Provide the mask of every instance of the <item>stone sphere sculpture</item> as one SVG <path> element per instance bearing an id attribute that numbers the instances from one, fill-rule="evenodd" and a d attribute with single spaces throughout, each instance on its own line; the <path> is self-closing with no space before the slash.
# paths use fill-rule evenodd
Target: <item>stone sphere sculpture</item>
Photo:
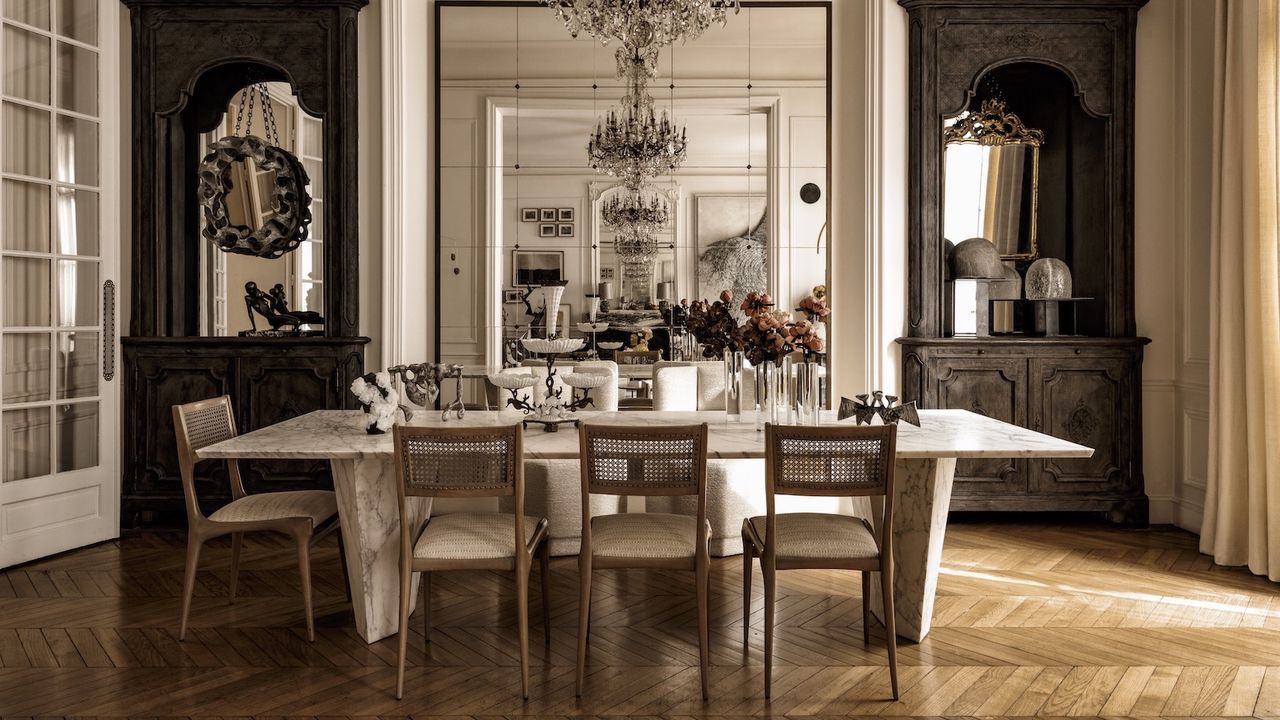
<path id="1" fill-rule="evenodd" d="M 1028 300 L 1065 299 L 1071 298 L 1073 293 L 1071 272 L 1066 263 L 1056 258 L 1042 258 L 1033 262 L 1027 271 L 1025 281 L 1025 292 Z"/>
<path id="2" fill-rule="evenodd" d="M 1005 267 L 995 246 L 984 238 L 977 237 L 965 240 L 956 245 L 951 254 L 951 277 L 958 279 L 1001 279 L 1005 277 Z"/>

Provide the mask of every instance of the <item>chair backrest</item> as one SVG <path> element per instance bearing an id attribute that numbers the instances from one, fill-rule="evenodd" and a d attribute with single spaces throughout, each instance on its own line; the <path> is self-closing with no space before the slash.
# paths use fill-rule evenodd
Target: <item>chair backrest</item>
<path id="1" fill-rule="evenodd" d="M 829 426 L 782 426 L 770 424 L 766 426 L 766 461 L 767 491 L 771 503 L 773 494 L 824 496 L 892 496 L 896 450 L 896 425 L 868 426 L 845 425 Z"/>
<path id="2" fill-rule="evenodd" d="M 619 351 L 615 353 L 615 359 L 618 364 L 623 365 L 646 365 L 655 363 L 660 360 L 662 354 L 660 350 L 648 351 L 629 351 Z"/>
<path id="3" fill-rule="evenodd" d="M 229 396 L 224 396 L 173 406 L 172 411 L 179 466 L 189 523 L 198 521 L 204 518 L 199 506 L 195 488 L 194 468 L 199 459 L 195 454 L 200 449 L 237 436 L 237 430 Z M 245 496 L 237 462 L 227 460 L 227 465 L 233 500 Z"/>
<path id="4" fill-rule="evenodd" d="M 590 396 L 593 401 L 589 409 L 612 412 L 616 412 L 619 408 L 619 376 L 617 364 L 613 361 L 601 360 L 583 361 L 573 368 L 573 372 L 605 375 L 609 378 L 608 382 L 598 388 L 591 390 Z"/>
<path id="5" fill-rule="evenodd" d="M 580 461 L 584 499 L 591 493 L 646 496 L 697 495 L 705 497 L 708 424 L 677 426 L 616 426 L 585 422 L 580 428 Z"/>
<path id="6" fill-rule="evenodd" d="M 489 497 L 522 495 L 523 474 L 522 449 L 523 438 L 520 424 L 481 427 L 409 427 L 397 425 L 393 429 L 395 460 L 399 491 L 406 497 Z"/>
<path id="7" fill-rule="evenodd" d="M 661 361 L 654 364 L 653 371 L 653 410 L 658 411 L 694 411 L 699 409 L 699 369 L 691 363 L 675 361 Z"/>

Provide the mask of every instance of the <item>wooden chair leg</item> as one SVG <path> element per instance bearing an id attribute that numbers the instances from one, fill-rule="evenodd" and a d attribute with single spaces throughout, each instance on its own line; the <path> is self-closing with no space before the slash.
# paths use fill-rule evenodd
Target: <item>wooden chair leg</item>
<path id="1" fill-rule="evenodd" d="M 864 645 L 869 645 L 870 641 L 870 634 L 871 614 L 869 606 L 870 587 L 871 583 L 870 572 L 866 571 L 861 571 L 862 597 L 862 614 Z"/>
<path id="2" fill-rule="evenodd" d="M 580 589 L 578 647 L 575 687 L 575 695 L 581 697 L 584 679 L 590 615 L 592 569 L 590 556 L 585 556 L 579 561 L 580 569 L 579 575 Z"/>
<path id="3" fill-rule="evenodd" d="M 551 643 L 550 581 L 550 564 L 551 560 L 548 539 L 544 539 L 541 546 L 540 553 L 541 587 L 541 594 L 542 614 L 544 629 L 544 643 L 549 647 Z"/>
<path id="4" fill-rule="evenodd" d="M 396 696 L 397 700 L 402 699 L 403 693 L 406 659 L 408 634 L 412 572 L 407 565 L 402 565 L 400 572 L 399 605 L 398 650 Z M 422 583 L 426 583 L 429 574 L 424 571 Z"/>
<path id="5" fill-rule="evenodd" d="M 334 532 L 337 536 L 338 549 L 343 575 L 344 588 L 348 602 L 352 601 L 352 593 L 351 580 L 345 550 L 341 526 Z"/>
<path id="6" fill-rule="evenodd" d="M 704 701 L 709 699 L 708 677 L 709 671 L 709 594 L 710 590 L 708 561 L 700 557 L 697 562 L 696 578 L 697 592 L 697 605 L 700 669 L 702 696 Z"/>
<path id="7" fill-rule="evenodd" d="M 239 565 L 242 547 L 243 533 L 233 533 L 231 539 L 231 553 L 229 587 L 229 604 L 234 604 L 237 591 Z"/>
<path id="8" fill-rule="evenodd" d="M 430 635 L 432 626 L 431 617 L 432 613 L 431 608 L 430 590 L 431 586 L 431 573 L 427 571 L 420 572 L 420 588 L 422 596 L 421 604 L 423 615 L 423 632 L 425 644 L 429 646 L 431 642 Z"/>
<path id="9" fill-rule="evenodd" d="M 765 634 L 764 649 L 765 699 L 771 698 L 772 669 L 776 590 L 776 571 L 769 568 L 762 561 L 762 572 L 764 583 L 765 599 L 765 607 L 764 628 Z"/>
<path id="10" fill-rule="evenodd" d="M 307 636 L 309 641 L 313 642 L 315 637 L 314 626 L 312 588 L 311 579 L 309 534 L 299 533 L 296 538 L 297 542 L 298 565 L 301 582 L 305 617 L 306 617 Z"/>
<path id="11" fill-rule="evenodd" d="M 522 696 L 527 701 L 529 697 L 529 643 L 528 592 L 530 569 L 526 559 L 524 567 L 517 567 L 517 609 L 521 672 L 521 682 Z"/>
<path id="12" fill-rule="evenodd" d="M 896 627 L 892 570 L 881 571 L 881 587 L 883 602 L 885 624 L 886 642 L 891 681 L 892 697 L 896 702 L 899 698 L 899 691 L 896 652 Z"/>
<path id="13" fill-rule="evenodd" d="M 749 642 L 750 622 L 752 598 L 752 582 L 754 551 L 754 546 L 744 531 L 743 536 L 743 652 L 747 653 Z"/>
<path id="14" fill-rule="evenodd" d="M 179 638 L 180 642 L 184 640 L 188 623 L 195 579 L 199 560 L 204 540 L 189 533 L 185 568 Z"/>

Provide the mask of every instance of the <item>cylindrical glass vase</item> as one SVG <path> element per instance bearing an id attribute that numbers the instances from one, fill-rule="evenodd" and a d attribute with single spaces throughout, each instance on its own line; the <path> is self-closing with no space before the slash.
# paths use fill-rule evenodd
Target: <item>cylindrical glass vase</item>
<path id="1" fill-rule="evenodd" d="M 723 360 L 724 364 L 725 384 L 724 390 L 726 415 L 726 421 L 732 423 L 741 421 L 743 394 L 742 378 L 745 361 L 744 352 L 738 351 L 726 350 Z"/>
<path id="2" fill-rule="evenodd" d="M 756 429 L 762 431 L 766 423 L 775 424 L 790 423 L 788 378 L 791 368 L 790 358 L 784 358 L 781 365 L 770 361 L 766 361 L 755 367 L 756 413 Z"/>
<path id="3" fill-rule="evenodd" d="M 797 425 L 817 426 L 820 422 L 820 414 L 822 406 L 820 376 L 821 365 L 807 357 L 806 361 L 796 364 L 794 391 L 794 405 L 797 415 Z"/>

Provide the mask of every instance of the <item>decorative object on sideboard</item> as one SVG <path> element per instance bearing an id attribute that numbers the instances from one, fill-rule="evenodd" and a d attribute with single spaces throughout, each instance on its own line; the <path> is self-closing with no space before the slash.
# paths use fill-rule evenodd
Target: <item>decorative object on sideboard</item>
<path id="1" fill-rule="evenodd" d="M 281 148 L 266 84 L 259 83 L 242 90 L 233 134 L 213 143 L 199 166 L 197 196 L 203 219 L 201 234 L 223 251 L 266 258 L 277 258 L 293 250 L 308 237 L 308 227 L 312 220 L 310 196 L 306 190 L 310 180 L 300 160 L 287 150 Z M 270 174 L 271 206 L 250 217 L 234 218 L 228 202 L 228 196 L 245 193 L 250 174 Z M 247 105 L 248 117 L 245 127 L 251 127 L 255 100 L 260 97 L 268 138 L 240 134 L 242 117 Z M 256 226 L 241 224 L 238 219 L 262 221 Z M 257 202 L 261 195 L 254 193 L 250 200 Z"/>
<path id="2" fill-rule="evenodd" d="M 368 434 L 383 434 L 395 424 L 396 416 L 403 411 L 399 403 L 399 394 L 393 384 L 388 372 L 371 372 L 357 378 L 351 384 L 350 389 L 357 399 L 368 416 L 365 421 L 365 429 Z"/>
<path id="3" fill-rule="evenodd" d="M 398 378 L 408 400 L 422 407 L 432 404 L 439 398 L 445 381 L 449 379 L 455 380 L 455 398 L 442 408 L 441 421 L 447 421 L 450 413 L 455 413 L 458 419 L 462 419 L 466 411 L 462 398 L 462 378 L 463 364 L 418 363 L 390 367 L 387 372 L 394 377 Z M 402 408 L 406 421 L 411 420 L 413 415 L 410 409 Z"/>
<path id="4" fill-rule="evenodd" d="M 609 281 L 600 281 L 597 286 L 597 295 L 599 299 L 599 312 L 606 314 L 610 312 L 611 308 L 611 302 L 614 298 L 613 282 Z"/>
<path id="5" fill-rule="evenodd" d="M 918 427 L 921 425 L 915 401 L 904 404 L 898 404 L 899 397 L 892 395 L 887 395 L 882 391 L 877 390 L 870 393 L 857 395 L 855 400 L 842 398 L 837 417 L 841 420 L 854 417 L 857 424 L 871 424 L 874 417 L 878 416 L 886 424 L 896 424 L 901 420 Z"/>
<path id="6" fill-rule="evenodd" d="M 952 279 L 1000 279 L 1004 277 L 1004 266 L 999 253 L 991 242 L 982 237 L 973 237 L 958 243 L 950 253 L 950 269 Z"/>
<path id="7" fill-rule="evenodd" d="M 269 336 L 274 337 L 292 337 L 317 335 L 321 332 L 315 329 L 303 330 L 303 326 L 324 325 L 324 318 L 318 313 L 311 311 L 289 309 L 286 295 L 282 284 L 277 284 L 267 293 L 262 292 L 253 280 L 245 283 L 245 303 L 251 330 L 241 331 L 239 335 L 245 337 Z M 256 315 L 264 318 L 270 326 L 271 330 L 259 331 L 256 326 Z"/>
<path id="8" fill-rule="evenodd" d="M 1046 257 L 1037 260 L 1031 264 L 1026 273 L 1025 285 L 1026 299 L 1031 300 L 1038 300 L 1071 298 L 1073 293 L 1071 272 L 1066 263 L 1059 259 Z"/>
<path id="9" fill-rule="evenodd" d="M 511 373 L 497 373 L 489 376 L 489 381 L 497 387 L 506 389 L 512 394 L 506 403 L 513 408 L 522 411 L 526 416 L 522 423 L 526 430 L 530 424 L 541 424 L 545 432 L 556 432 L 561 424 L 571 424 L 576 427 L 581 424 L 581 420 L 571 414 L 593 404 L 590 394 L 590 389 L 599 387 L 610 379 L 607 375 L 588 373 L 569 373 L 561 377 L 564 384 L 572 388 L 568 399 L 563 398 L 563 388 L 555 385 L 557 374 L 555 362 L 559 355 L 574 352 L 582 348 L 585 340 L 578 338 L 540 339 L 534 338 L 525 338 L 520 341 L 530 352 L 541 355 L 546 363 L 545 389 L 542 401 L 521 397 L 520 391 L 536 384 L 537 378 L 531 375 Z M 582 390 L 581 396 L 577 395 L 576 390 Z"/>

